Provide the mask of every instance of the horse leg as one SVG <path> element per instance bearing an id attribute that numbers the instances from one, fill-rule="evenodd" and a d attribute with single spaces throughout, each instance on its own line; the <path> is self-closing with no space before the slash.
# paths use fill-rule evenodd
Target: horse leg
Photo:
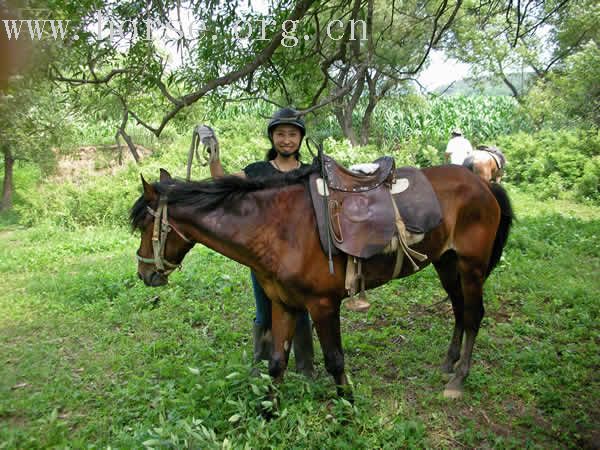
<path id="1" fill-rule="evenodd" d="M 273 350 L 271 359 L 269 363 L 269 374 L 273 379 L 274 383 L 279 384 L 283 379 L 284 374 L 287 367 L 295 327 L 296 315 L 287 310 L 281 303 L 272 300 L 272 328 Z M 273 401 L 273 406 L 276 407 L 276 399 L 274 390 L 270 390 L 268 396 L 269 400 Z"/>
<path id="2" fill-rule="evenodd" d="M 463 323 L 465 334 L 465 343 L 463 351 L 459 360 L 455 366 L 455 374 L 445 387 L 444 396 L 448 398 L 460 398 L 464 390 L 464 381 L 468 376 L 471 365 L 472 353 L 476 337 L 484 314 L 483 297 L 483 284 L 485 277 L 485 265 L 477 263 L 473 258 L 459 257 L 458 266 L 464 302 L 463 309 Z"/>
<path id="3" fill-rule="evenodd" d="M 463 319 L 463 298 L 457 266 L 457 257 L 455 252 L 451 251 L 444 254 L 439 261 L 433 263 L 443 287 L 448 294 L 451 300 L 455 320 L 454 329 L 446 357 L 441 367 L 442 373 L 453 373 L 454 369 L 454 364 L 459 360 L 463 337 L 464 330 Z"/>
<path id="4" fill-rule="evenodd" d="M 315 325 L 324 356 L 326 370 L 333 376 L 336 386 L 338 396 L 343 397 L 353 403 L 353 394 L 344 371 L 344 356 L 342 347 L 340 325 L 340 304 L 330 299 L 321 299 L 314 302 L 310 302 L 308 306 L 311 316 Z"/>

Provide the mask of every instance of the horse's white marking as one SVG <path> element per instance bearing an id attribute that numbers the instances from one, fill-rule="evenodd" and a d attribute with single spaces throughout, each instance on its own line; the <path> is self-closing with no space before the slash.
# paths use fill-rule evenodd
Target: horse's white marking
<path id="1" fill-rule="evenodd" d="M 288 341 L 286 340 L 284 343 L 284 350 L 287 352 L 289 350 L 290 346 Z"/>

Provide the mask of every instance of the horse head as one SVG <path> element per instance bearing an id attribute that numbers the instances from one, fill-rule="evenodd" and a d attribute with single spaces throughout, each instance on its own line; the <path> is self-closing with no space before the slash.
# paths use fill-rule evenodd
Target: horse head
<path id="1" fill-rule="evenodd" d="M 138 262 L 138 277 L 148 286 L 156 287 L 168 284 L 168 275 L 181 266 L 181 261 L 195 243 L 181 231 L 182 225 L 173 214 L 169 215 L 169 202 L 168 197 L 169 185 L 173 185 L 173 179 L 166 170 L 160 168 L 160 183 L 148 184 L 142 176 L 143 193 L 131 210 L 131 221 L 133 228 L 141 230 L 141 242 L 136 254 Z"/>

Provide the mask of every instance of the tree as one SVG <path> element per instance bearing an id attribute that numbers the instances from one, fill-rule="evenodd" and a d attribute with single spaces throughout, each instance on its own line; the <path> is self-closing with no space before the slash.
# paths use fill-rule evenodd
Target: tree
<path id="1" fill-rule="evenodd" d="M 116 138 L 123 137 L 134 153 L 134 147 L 126 132 L 127 123 L 132 119 L 157 136 L 183 110 L 205 97 L 227 101 L 254 98 L 278 104 L 295 103 L 306 114 L 331 106 L 342 128 L 354 143 L 366 143 L 370 132 L 371 115 L 378 102 L 401 83 L 413 78 L 426 63 L 431 49 L 442 46 L 460 13 L 478 23 L 498 22 L 501 15 L 516 30 L 509 35 L 517 41 L 552 17 L 566 2 L 531 0 L 536 6 L 530 9 L 510 0 L 481 4 L 456 0 L 410 0 L 388 3 L 372 0 L 305 0 L 270 3 L 268 13 L 257 12 L 247 2 L 238 0 L 202 1 L 159 0 L 148 4 L 133 0 L 118 2 L 84 0 L 75 5 L 65 0 L 55 0 L 77 27 L 79 39 L 70 41 L 66 52 L 54 69 L 55 79 L 73 86 L 93 86 L 108 96 L 116 96 L 123 110 Z M 162 47 L 153 39 L 143 39 L 160 33 L 170 45 L 176 47 L 179 63 L 175 68 Z M 140 109 L 139 91 L 158 99 L 153 103 L 154 111 L 161 111 L 161 118 Z M 362 21 L 368 38 L 364 41 L 353 39 L 352 21 Z M 365 105 L 361 120 L 360 137 L 356 136 L 351 120 L 361 102 Z M 185 11 L 192 14 L 191 22 L 198 25 L 193 33 L 187 33 L 180 18 Z M 488 41 L 497 39 L 493 36 L 477 36 Z"/>
<path id="2" fill-rule="evenodd" d="M 65 132 L 69 127 L 68 109 L 60 106 L 60 96 L 54 95 L 52 86 L 47 77 L 48 62 L 62 46 L 61 42 L 49 40 L 26 41 L 27 37 L 22 35 L 20 40 L 7 38 L 2 34 L 0 41 L 0 60 L 2 64 L 0 90 L 0 152 L 3 159 L 4 173 L 0 211 L 10 209 L 13 204 L 14 182 L 13 173 L 16 161 L 27 161 L 35 163 L 47 171 L 53 166 L 55 155 L 51 148 L 60 141 L 65 142 Z M 47 3 L 32 0 L 27 3 L 29 19 Z M 9 12 L 3 9 L 5 5 L 0 5 L 5 20 L 21 20 L 23 11 L 15 10 Z"/>
<path id="3" fill-rule="evenodd" d="M 600 128 L 600 83 L 597 75 L 600 71 L 600 47 L 598 43 L 590 40 L 581 50 L 567 58 L 564 62 L 562 70 L 551 73 L 545 79 L 538 82 L 527 97 L 528 108 L 538 126 L 543 124 L 560 126 L 577 125 L 584 127 Z"/>
<path id="4" fill-rule="evenodd" d="M 471 65 L 478 76 L 490 76 L 502 80 L 517 100 L 521 101 L 529 86 L 537 79 L 543 79 L 553 70 L 560 67 L 566 58 L 578 51 L 593 35 L 598 33 L 596 24 L 590 19 L 598 8 L 597 3 L 589 0 L 579 1 L 564 0 L 540 1 L 531 0 L 526 2 L 510 2 L 508 7 L 494 10 L 492 5 L 483 15 L 481 9 L 465 9 L 457 20 L 450 40 L 446 43 L 446 50 L 458 59 Z M 515 83 L 510 75 L 524 70 L 533 75 L 527 85 Z"/>
<path id="5" fill-rule="evenodd" d="M 42 172 L 48 173 L 55 164 L 55 154 L 51 149 L 60 143 L 64 144 L 69 138 L 71 120 L 68 109 L 60 105 L 60 99 L 52 94 L 48 81 L 30 75 L 19 77 L 11 82 L 7 90 L 6 95 L 0 96 L 0 121 L 3 125 L 0 129 L 0 152 L 3 157 L 4 166 L 2 198 L 0 210 L 10 210 L 13 204 L 14 185 L 13 176 L 14 166 L 17 161 L 26 161 L 37 165 L 42 168 Z"/>

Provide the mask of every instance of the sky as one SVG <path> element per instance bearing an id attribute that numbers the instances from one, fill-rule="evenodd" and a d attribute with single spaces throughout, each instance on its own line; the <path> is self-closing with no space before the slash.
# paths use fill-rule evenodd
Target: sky
<path id="1" fill-rule="evenodd" d="M 441 51 L 433 50 L 430 55 L 429 65 L 417 78 L 421 84 L 431 91 L 435 89 L 470 76 L 470 65 L 462 63 L 453 58 L 448 57 Z"/>

